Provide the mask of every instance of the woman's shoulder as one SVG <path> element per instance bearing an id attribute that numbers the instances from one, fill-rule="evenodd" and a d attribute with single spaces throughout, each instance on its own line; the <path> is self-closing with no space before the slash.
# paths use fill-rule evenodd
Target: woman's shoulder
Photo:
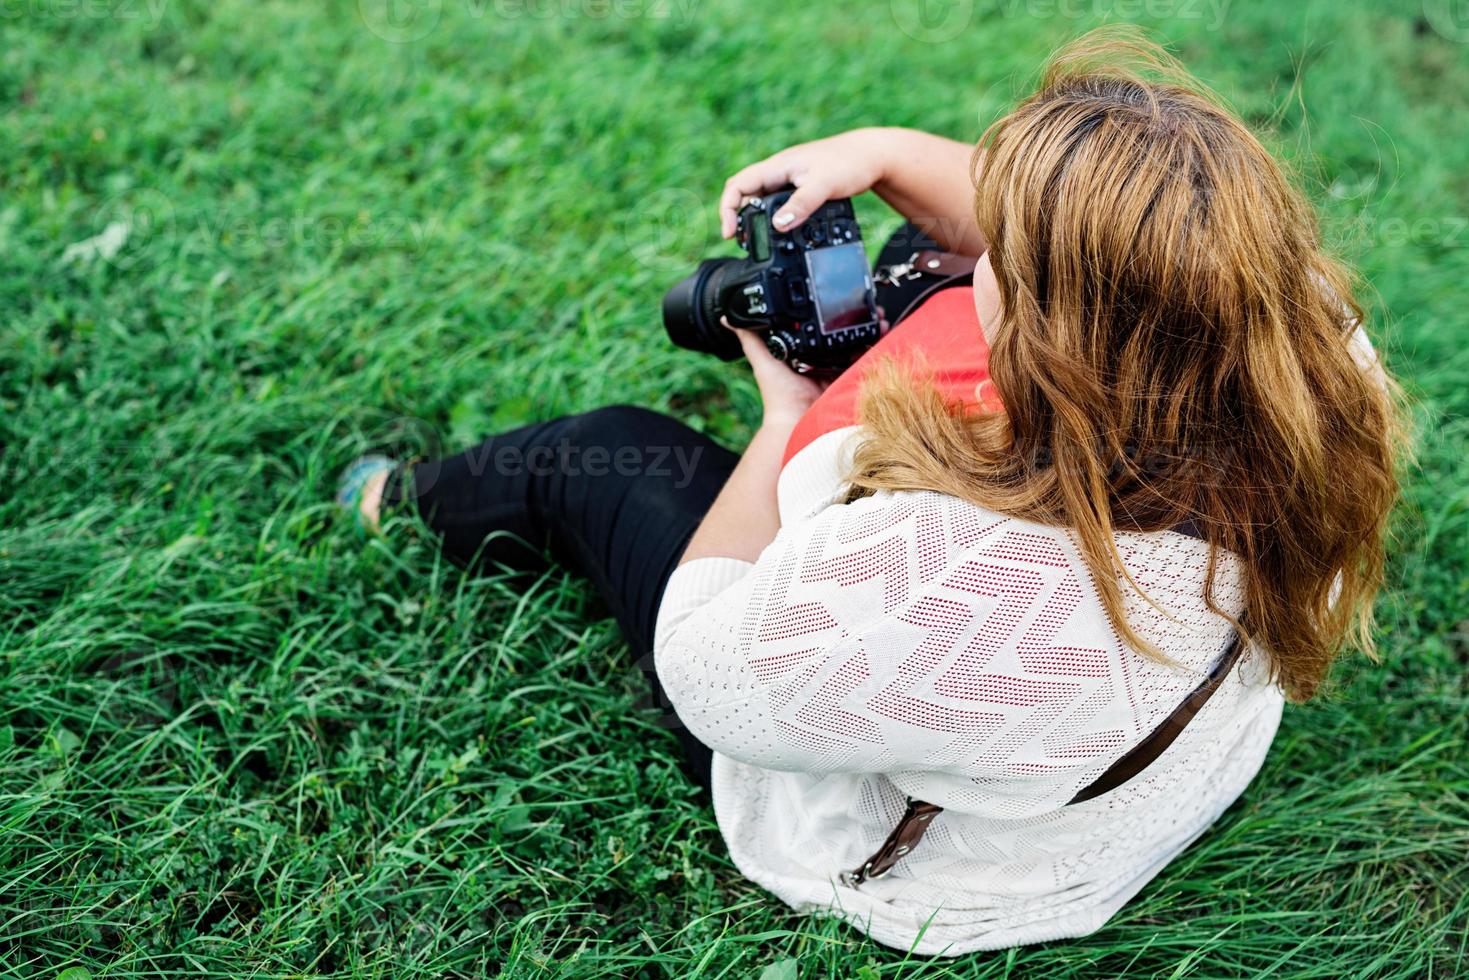
<path id="1" fill-rule="evenodd" d="M 782 545 L 757 593 L 769 620 L 760 635 L 787 636 L 787 620 L 828 624 L 841 639 L 833 649 L 861 658 L 866 675 L 878 687 L 921 670 L 933 673 L 939 696 L 977 703 L 1023 695 L 1031 703 L 1070 703 L 1076 693 L 1067 684 L 1103 685 L 1113 692 L 1093 706 L 1105 723 L 1156 721 L 1211 668 L 1229 639 L 1231 625 L 1205 598 L 1210 546 L 1174 531 L 1119 534 L 1116 542 L 1129 575 L 1118 577 L 1130 626 L 1167 659 L 1149 657 L 1120 641 L 1072 531 L 991 511 L 965 500 L 934 491 L 882 491 L 849 503 L 833 505 L 782 532 Z M 1243 604 L 1237 578 L 1226 559 L 1220 559 L 1214 575 L 1215 608 L 1234 616 Z M 809 636 L 795 645 L 810 648 Z"/>
<path id="2" fill-rule="evenodd" d="M 935 491 L 883 491 L 848 503 L 830 502 L 786 528 L 783 534 L 804 539 L 796 546 L 806 567 L 840 567 L 857 577 L 906 582 L 908 594 L 937 602 L 962 601 L 976 594 L 1014 610 L 1017 624 L 1031 619 L 1075 621 L 1111 636 L 1098 591 L 1073 530 L 995 512 L 963 499 Z M 1244 605 L 1240 569 L 1234 556 L 1222 551 L 1212 554 L 1207 542 L 1173 531 L 1117 533 L 1115 542 L 1126 572 L 1117 576 L 1129 622 L 1142 636 L 1163 650 L 1176 650 L 1186 667 L 1208 666 L 1208 650 L 1227 632 L 1228 622 L 1218 611 L 1234 615 Z"/>
<path id="3" fill-rule="evenodd" d="M 782 524 L 799 524 L 821 517 L 834 524 L 896 526 L 910 521 L 934 534 L 941 533 L 950 552 L 963 552 L 981 546 L 1014 547 L 1018 556 L 1044 553 L 1057 562 L 1080 558 L 1080 545 L 1072 528 L 1047 524 L 993 510 L 965 499 L 935 490 L 879 491 L 844 504 L 849 486 L 838 475 L 843 466 L 836 460 L 823 460 L 820 469 L 833 471 L 833 475 L 795 472 L 792 481 L 782 481 Z M 1202 574 L 1211 550 L 1207 542 L 1189 534 L 1172 531 L 1118 532 L 1114 535 L 1129 570 L 1135 564 L 1166 569 L 1170 576 L 1191 577 L 1194 572 Z M 846 455 L 851 449 L 837 437 L 825 448 L 831 456 Z M 1227 553 L 1221 553 L 1221 561 L 1229 561 Z"/>
<path id="4" fill-rule="evenodd" d="M 789 528 L 807 526 L 820 529 L 827 546 L 893 536 L 906 538 L 923 559 L 949 564 L 980 560 L 1085 571 L 1080 544 L 1072 529 L 997 512 L 961 498 L 932 490 L 880 491 L 845 503 L 846 487 L 838 481 L 821 486 L 819 500 L 814 493 L 805 513 L 788 513 L 782 500 L 782 523 Z M 1192 591 L 1207 578 L 1211 550 L 1207 542 L 1180 532 L 1117 532 L 1118 551 L 1129 574 L 1169 591 L 1180 588 Z M 1227 576 L 1232 559 L 1226 552 L 1217 557 L 1218 572 Z"/>

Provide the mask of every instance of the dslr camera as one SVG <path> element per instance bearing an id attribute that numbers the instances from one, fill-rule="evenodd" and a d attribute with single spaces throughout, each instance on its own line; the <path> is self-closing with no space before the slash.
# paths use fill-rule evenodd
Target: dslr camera
<path id="1" fill-rule="evenodd" d="M 732 326 L 762 331 L 769 352 L 799 373 L 836 374 L 880 339 L 880 324 L 873 280 L 850 199 L 829 200 L 798 227 L 781 232 L 771 220 L 794 190 L 787 188 L 764 197 L 752 199 L 739 211 L 736 238 L 746 257 L 705 259 L 694 273 L 670 289 L 662 301 L 663 323 L 672 341 L 682 348 L 711 353 L 728 362 L 742 356 L 738 339 L 719 322 L 723 316 Z"/>

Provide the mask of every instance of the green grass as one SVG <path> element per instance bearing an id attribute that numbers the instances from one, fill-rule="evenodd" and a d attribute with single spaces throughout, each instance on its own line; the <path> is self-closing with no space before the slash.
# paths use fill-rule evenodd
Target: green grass
<path id="1" fill-rule="evenodd" d="M 295 4 L 241 0 L 26 0 L 0 21 L 0 973 L 8 977 L 163 977 L 697 976 L 702 977 L 1434 977 L 1467 974 L 1469 561 L 1469 26 L 1456 31 L 1448 0 L 1415 3 L 975 0 L 966 31 L 924 28 L 905 4 L 659 3 L 667 17 L 600 15 L 597 3 L 535 4 L 442 0 L 438 20 L 383 21 L 381 0 Z M 637 703 L 640 683 L 614 627 L 581 584 L 551 573 L 529 590 L 446 566 L 411 527 L 367 544 L 327 504 L 335 470 L 369 447 L 405 454 L 450 450 L 496 427 L 617 401 L 668 409 L 736 444 L 755 417 L 755 391 L 740 369 L 670 349 L 656 321 L 661 291 L 714 246 L 713 196 L 728 171 L 791 142 L 865 123 L 909 124 L 970 139 L 1019 92 L 1055 43 L 1096 21 L 1138 15 L 1294 159 L 1341 249 L 1360 262 L 1375 290 L 1373 334 L 1415 397 L 1422 461 L 1412 476 L 1381 614 L 1382 663 L 1344 662 L 1325 700 L 1289 710 L 1262 776 L 1222 820 L 1104 929 L 1089 939 L 939 962 L 903 957 L 837 924 L 795 917 L 733 870 L 706 803 L 678 777 L 675 743 Z M 865 200 L 861 215 L 877 231 L 894 217 Z"/>

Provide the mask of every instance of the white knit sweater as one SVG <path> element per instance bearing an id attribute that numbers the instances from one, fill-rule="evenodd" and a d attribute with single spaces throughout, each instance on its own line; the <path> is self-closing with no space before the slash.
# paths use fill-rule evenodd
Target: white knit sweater
<path id="1" fill-rule="evenodd" d="M 1130 599 L 1129 622 L 1179 666 L 1168 667 L 1132 651 L 1115 635 L 1070 533 L 1003 516 L 937 493 L 883 493 L 845 505 L 836 502 L 855 428 L 822 435 L 790 459 L 778 483 L 781 532 L 755 563 L 715 557 L 682 565 L 669 582 L 656 629 L 657 671 L 680 717 L 712 750 L 715 816 L 739 870 L 798 910 L 842 915 L 886 945 L 947 956 L 1092 933 L 1216 819 L 1256 775 L 1276 730 L 1284 698 L 1249 652 L 1170 748 L 1137 778 L 1084 804 L 1062 805 L 1156 727 L 1201 680 L 1226 649 L 1231 627 L 1202 600 L 1208 545 L 1172 532 L 1118 535 L 1128 569 L 1151 601 Z M 850 888 L 838 879 L 873 854 L 897 823 L 909 796 L 945 807 L 919 845 L 886 876 Z M 1214 590 L 1217 604 L 1234 614 L 1242 607 L 1237 564 L 1223 554 Z"/>

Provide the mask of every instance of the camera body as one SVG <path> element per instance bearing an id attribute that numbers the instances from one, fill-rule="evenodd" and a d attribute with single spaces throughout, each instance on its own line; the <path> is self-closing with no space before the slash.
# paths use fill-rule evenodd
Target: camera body
<path id="1" fill-rule="evenodd" d="M 747 257 L 704 260 L 694 274 L 673 287 L 663 299 L 664 324 L 674 344 L 733 360 L 741 355 L 738 340 L 719 323 L 722 316 L 733 326 L 763 331 L 766 345 L 773 355 L 801 373 L 833 373 L 842 370 L 880 338 L 880 325 L 872 276 L 850 199 L 828 200 L 800 226 L 783 232 L 771 220 L 793 191 L 789 188 L 749 201 L 739 212 L 735 238 Z"/>

